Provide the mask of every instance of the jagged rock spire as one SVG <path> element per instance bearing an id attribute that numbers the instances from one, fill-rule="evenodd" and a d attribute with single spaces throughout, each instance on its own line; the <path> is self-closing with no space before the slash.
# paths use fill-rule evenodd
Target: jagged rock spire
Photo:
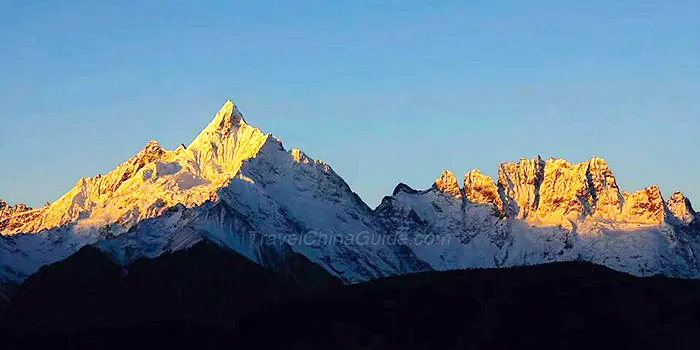
<path id="1" fill-rule="evenodd" d="M 593 157 L 588 163 L 588 167 L 586 171 L 587 180 L 590 190 L 593 210 L 596 212 L 593 214 L 606 219 L 612 219 L 621 213 L 623 204 L 623 198 L 614 175 L 604 159 L 597 157 Z"/>
<path id="2" fill-rule="evenodd" d="M 228 100 L 219 111 L 208 125 L 194 140 L 187 149 L 199 166 L 199 176 L 216 183 L 225 181 L 235 176 L 239 171 L 243 161 L 256 156 L 269 137 L 260 130 L 247 124 L 239 110 L 232 101 Z"/>
<path id="3" fill-rule="evenodd" d="M 539 156 L 533 160 L 526 159 L 522 159 L 517 163 L 504 163 L 499 166 L 498 173 L 498 186 L 503 189 L 504 195 L 504 209 L 508 216 L 516 218 L 524 218 L 536 210 L 539 202 L 539 189 L 544 177 L 545 162 Z"/>
<path id="4" fill-rule="evenodd" d="M 484 174 L 480 170 L 475 169 L 465 175 L 464 182 L 464 190 L 466 198 L 470 203 L 485 204 L 492 204 L 500 210 L 503 210 L 503 203 L 500 197 L 497 185 L 495 183 L 492 178 Z"/>
<path id="5" fill-rule="evenodd" d="M 23 214 L 32 210 L 33 209 L 23 204 L 18 204 L 13 206 L 1 200 L 0 201 L 0 233 L 6 230 L 14 228 L 17 224 L 13 219 L 13 217 L 20 216 Z"/>
<path id="6" fill-rule="evenodd" d="M 311 161 L 311 160 L 302 150 L 294 148 L 290 152 L 295 162 L 300 163 L 307 163 Z"/>
<path id="7" fill-rule="evenodd" d="M 167 151 L 163 148 L 160 145 L 157 141 L 150 141 L 138 154 L 130 159 L 128 163 L 130 162 L 135 163 L 139 163 L 142 165 L 154 161 L 159 160 Z"/>
<path id="8" fill-rule="evenodd" d="M 666 214 L 665 205 L 661 191 L 658 186 L 654 185 L 633 193 L 624 193 L 624 205 L 622 215 L 618 220 L 634 223 L 649 224 L 660 224 L 664 222 L 666 218 Z"/>
<path id="9" fill-rule="evenodd" d="M 685 224 L 689 224 L 697 218 L 697 214 L 693 208 L 690 201 L 683 193 L 679 192 L 675 192 L 668 200 L 666 204 L 669 210 L 674 217 Z"/>
<path id="10" fill-rule="evenodd" d="M 449 170 L 445 170 L 437 180 L 435 181 L 434 186 L 438 191 L 448 194 L 456 198 L 462 198 L 462 194 L 460 186 L 456 177 L 454 173 Z"/>
<path id="11" fill-rule="evenodd" d="M 200 144 L 210 140 L 213 136 L 224 137 L 237 129 L 242 125 L 247 125 L 242 115 L 232 100 L 228 100 L 217 113 L 214 118 L 200 133 L 194 141 L 190 144 L 189 148 L 195 148 Z"/>

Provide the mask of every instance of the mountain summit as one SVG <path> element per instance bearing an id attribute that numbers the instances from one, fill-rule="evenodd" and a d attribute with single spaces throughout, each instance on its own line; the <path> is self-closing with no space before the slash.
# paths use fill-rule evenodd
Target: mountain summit
<path id="1" fill-rule="evenodd" d="M 326 244 L 295 245 L 287 242 L 287 237 L 306 237 L 307 242 L 327 242 L 332 235 L 366 233 L 378 234 L 384 231 L 370 209 L 326 163 L 314 160 L 299 150 L 286 151 L 279 140 L 248 124 L 232 101 L 227 101 L 189 146 L 170 151 L 162 149 L 157 142 L 151 142 L 143 150 L 108 174 L 80 180 L 70 191 L 55 202 L 28 215 L 3 214 L 2 233 L 5 237 L 0 244 L 0 279 L 21 280 L 45 264 L 64 259 L 84 245 L 94 245 L 125 265 L 143 257 L 156 257 L 163 253 L 186 249 L 202 241 L 210 241 L 236 251 L 260 264 L 281 267 L 286 260 L 302 254 L 349 283 L 389 275 L 429 269 L 428 264 L 414 259 L 408 247 L 368 245 L 337 248 Z"/>
<path id="2" fill-rule="evenodd" d="M 229 99 L 211 122 L 195 139 L 187 148 L 189 154 L 197 165 L 196 173 L 203 178 L 214 183 L 221 184 L 237 174 L 243 162 L 255 156 L 270 136 L 263 133 L 258 129 L 247 124 L 235 104 Z"/>
<path id="3" fill-rule="evenodd" d="M 258 129 L 246 124 L 237 108 L 229 99 L 209 124 L 186 149 L 179 148 L 174 151 L 166 151 L 155 140 L 148 143 L 143 150 L 108 174 L 82 179 L 65 195 L 47 207 L 38 210 L 30 220 L 25 216 L 9 218 L 9 223 L 1 232 L 5 235 L 21 233 L 35 233 L 69 224 L 88 230 L 97 227 L 104 227 L 116 234 L 126 231 L 142 220 L 162 215 L 164 210 L 179 204 L 189 207 L 200 205 L 214 196 L 215 192 L 238 173 L 244 161 L 256 156 L 269 137 Z"/>
<path id="4" fill-rule="evenodd" d="M 239 253 L 257 264 L 280 270 L 290 270 L 299 259 L 307 259 L 348 284 L 380 277 L 430 270 L 444 270 L 480 267 L 502 267 L 576 260 L 589 261 L 640 276 L 659 274 L 690 278 L 700 278 L 700 221 L 689 200 L 678 192 L 666 201 L 656 185 L 633 193 L 622 192 L 609 165 L 598 156 L 576 165 L 561 159 L 527 159 L 499 165 L 496 180 L 475 170 L 465 175 L 461 186 L 455 174 L 446 170 L 427 191 L 414 190 L 402 183 L 372 211 L 328 164 L 311 158 L 301 150 L 286 151 L 280 140 L 248 124 L 233 101 L 227 101 L 190 145 L 168 151 L 152 140 L 142 151 L 107 174 L 81 179 L 63 197 L 41 209 L 0 204 L 0 281 L 20 282 L 43 266 L 65 259 L 83 246 L 92 245 L 127 268 L 133 261 L 191 248 L 201 242 L 209 242 Z"/>
<path id="5" fill-rule="evenodd" d="M 232 100 L 227 100 L 211 122 L 207 126 L 192 143 L 189 148 L 193 148 L 193 146 L 207 139 L 207 135 L 217 134 L 222 135 L 228 135 L 243 124 L 247 125 L 242 115 Z"/>

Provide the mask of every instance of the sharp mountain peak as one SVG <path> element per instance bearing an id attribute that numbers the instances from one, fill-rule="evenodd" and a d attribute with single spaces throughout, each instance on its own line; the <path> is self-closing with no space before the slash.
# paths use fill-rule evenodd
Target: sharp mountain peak
<path id="1" fill-rule="evenodd" d="M 683 194 L 675 194 L 666 202 L 656 186 L 630 194 L 621 192 L 607 163 L 597 156 L 576 165 L 562 159 L 543 160 L 540 156 L 500 165 L 495 180 L 477 170 L 466 174 L 462 187 L 453 171 L 444 171 L 429 190 L 417 191 L 401 183 L 373 212 L 327 164 L 311 159 L 298 149 L 286 151 L 279 140 L 247 123 L 233 101 L 228 100 L 189 146 L 167 151 L 154 141 L 125 163 L 103 176 L 85 178 L 52 205 L 37 210 L 7 210 L 9 206 L 0 204 L 0 234 L 14 236 L 0 243 L 24 249 L 12 256 L 0 254 L 0 279 L 3 271 L 19 280 L 45 264 L 65 258 L 82 245 L 104 242 L 120 261 L 181 249 L 198 240 L 211 239 L 263 264 L 265 259 L 241 240 L 247 233 L 363 232 L 452 235 L 460 237 L 447 246 L 416 245 L 397 252 L 394 246 L 294 247 L 318 264 L 352 282 L 429 268 L 441 269 L 519 265 L 580 258 L 583 252 L 585 259 L 640 275 L 663 273 L 680 276 L 700 276 L 700 259 L 684 255 L 700 246 L 697 215 Z M 216 211 L 208 204 L 218 201 L 231 209 Z M 31 235 L 46 230 L 49 234 Z"/>

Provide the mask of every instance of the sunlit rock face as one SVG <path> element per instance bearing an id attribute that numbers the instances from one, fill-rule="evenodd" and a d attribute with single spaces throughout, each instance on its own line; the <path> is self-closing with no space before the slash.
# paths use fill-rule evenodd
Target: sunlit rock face
<path id="1" fill-rule="evenodd" d="M 447 170 L 442 173 L 440 177 L 435 181 L 434 186 L 438 191 L 448 194 L 453 197 L 461 199 L 462 195 L 461 189 L 457 179 L 455 175 L 452 171 Z"/>
<path id="2" fill-rule="evenodd" d="M 623 193 L 624 205 L 621 219 L 627 222 L 643 224 L 660 224 L 664 222 L 666 218 L 665 204 L 660 189 L 656 186 L 652 186 L 633 193 Z"/>
<path id="3" fill-rule="evenodd" d="M 564 220 L 577 220 L 592 213 L 593 207 L 592 193 L 587 180 L 587 163 L 572 165 L 568 161 L 559 159 L 552 159 L 546 162 L 543 179 L 540 186 L 537 206 L 537 210 L 531 213 L 532 218 L 548 223 L 558 223 Z"/>
<path id="4" fill-rule="evenodd" d="M 173 151 L 167 151 L 153 140 L 143 150 L 108 174 L 82 179 L 67 193 L 55 202 L 27 216 L 12 216 L 1 231 L 3 235 L 19 233 L 34 233 L 72 223 L 80 225 L 88 229 L 109 226 L 108 230 L 116 234 L 128 230 L 140 221 L 162 215 L 167 208 L 180 204 L 188 207 L 197 206 L 215 197 L 216 191 L 236 176 L 245 160 L 255 157 L 269 136 L 247 124 L 233 102 L 227 101 L 212 121 L 187 148 L 180 147 Z"/>
<path id="5" fill-rule="evenodd" d="M 496 207 L 499 211 L 503 211 L 503 203 L 498 187 L 493 180 L 489 176 L 485 175 L 478 170 L 473 170 L 465 175 L 464 184 L 464 190 L 467 201 L 472 203 L 481 204 L 490 204 Z"/>
<path id="6" fill-rule="evenodd" d="M 431 190 L 417 191 L 399 186 L 392 196 L 385 199 L 377 210 L 392 232 L 410 232 L 434 235 L 447 243 L 435 246 L 413 245 L 412 249 L 435 269 L 511 266 L 573 260 L 586 260 L 640 276 L 663 274 L 680 277 L 700 277 L 700 262 L 693 252 L 700 248 L 700 225 L 694 224 L 697 216 L 689 202 L 682 194 L 674 194 L 667 203 L 656 185 L 633 193 L 622 193 L 613 173 L 604 160 L 598 157 L 576 164 L 560 159 L 543 160 L 539 158 L 500 165 L 498 183 L 477 170 L 466 174 L 463 188 L 464 204 L 460 205 L 449 193 L 458 193 L 449 174 L 444 174 Z"/>
<path id="7" fill-rule="evenodd" d="M 591 191 L 591 196 L 593 212 L 593 216 L 599 218 L 606 220 L 613 220 L 618 217 L 622 210 L 623 198 L 614 175 L 604 160 L 595 156 L 588 163 L 587 177 Z"/>
<path id="8" fill-rule="evenodd" d="M 23 204 L 12 206 L 1 200 L 0 201 L 0 232 L 7 230 L 14 230 L 19 228 L 15 227 L 23 222 L 31 219 L 33 215 L 36 215 L 36 211 L 34 211 L 30 208 Z"/>
<path id="9" fill-rule="evenodd" d="M 227 181 L 238 173 L 244 161 L 256 156 L 269 137 L 258 129 L 247 124 L 236 106 L 229 100 L 217 114 L 213 121 L 208 125 L 190 145 L 187 149 L 187 154 L 195 167 L 194 172 L 199 176 L 209 182 L 219 185 Z"/>
<path id="10" fill-rule="evenodd" d="M 523 220 L 531 224 L 550 226 L 563 225 L 570 228 L 578 222 L 598 222 L 624 224 L 661 224 L 666 220 L 663 198 L 659 189 L 655 186 L 630 194 L 620 192 L 615 176 L 603 159 L 595 157 L 588 161 L 574 164 L 562 159 L 551 159 L 543 162 L 540 158 L 532 160 L 522 160 L 518 163 L 504 163 L 499 168 L 499 193 L 508 217 Z M 482 174 L 468 174 L 465 184 L 465 192 L 468 198 L 476 202 L 499 203 L 493 197 L 494 190 Z M 473 191 L 475 179 L 487 184 L 478 188 L 488 188 L 489 199 L 479 191 Z"/>
<path id="11" fill-rule="evenodd" d="M 539 202 L 539 190 L 544 177 L 545 162 L 539 157 L 532 160 L 523 159 L 517 163 L 504 163 L 499 166 L 498 171 L 498 185 L 502 190 L 502 198 L 506 214 L 510 217 L 521 219 L 527 217 L 536 210 Z"/>
<path id="12" fill-rule="evenodd" d="M 687 225 L 692 223 L 697 222 L 698 214 L 694 210 L 690 201 L 683 193 L 679 192 L 675 192 L 669 199 L 666 204 L 671 214 L 680 222 Z"/>
<path id="13" fill-rule="evenodd" d="M 586 162 L 576 164 L 572 164 L 565 160 L 557 159 L 551 159 L 546 162 L 543 180 L 540 187 L 539 201 L 535 215 L 531 215 L 532 221 L 550 224 L 556 224 L 568 221 L 577 221 L 591 219 L 598 219 L 612 221 L 619 220 L 622 209 L 622 198 L 614 176 L 604 160 L 596 157 Z"/>
<path id="14" fill-rule="evenodd" d="M 0 201 L 0 217 L 6 217 L 11 215 L 14 214 L 30 210 L 32 209 L 23 204 L 19 204 L 14 206 L 12 206 L 5 202 L 1 200 Z"/>

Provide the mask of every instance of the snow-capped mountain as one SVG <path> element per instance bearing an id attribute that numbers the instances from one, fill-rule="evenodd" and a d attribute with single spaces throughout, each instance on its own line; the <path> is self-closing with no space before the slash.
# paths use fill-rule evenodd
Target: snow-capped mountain
<path id="1" fill-rule="evenodd" d="M 259 130 L 246 124 L 236 107 L 229 100 L 214 119 L 188 147 L 182 146 L 173 151 L 166 151 L 155 141 L 150 142 L 143 150 L 108 174 L 82 179 L 67 193 L 55 202 L 41 209 L 35 210 L 31 218 L 11 217 L 7 228 L 2 230 L 2 234 L 33 233 L 72 224 L 79 230 L 87 230 L 109 226 L 106 230 L 116 235 L 129 229 L 142 220 L 162 215 L 167 208 L 180 204 L 190 207 L 197 206 L 213 198 L 216 192 L 238 173 L 243 162 L 255 156 L 270 135 L 265 135 Z"/>
<path id="2" fill-rule="evenodd" d="M 208 241 L 235 251 L 264 266 L 283 270 L 288 259 L 300 254 L 349 284 L 379 277 L 433 269 L 440 270 L 477 267 L 498 267 L 571 260 L 590 261 L 638 275 L 663 274 L 680 277 L 700 277 L 700 261 L 695 253 L 700 247 L 700 219 L 687 198 L 678 192 L 665 202 L 657 186 L 633 193 L 621 192 L 607 163 L 598 157 L 577 165 L 563 160 L 524 160 L 500 165 L 496 181 L 476 170 L 467 174 L 461 184 L 452 172 L 445 171 L 430 189 L 421 192 L 401 184 L 372 211 L 328 164 L 314 160 L 299 150 L 286 151 L 280 140 L 248 124 L 232 101 L 228 101 L 190 145 L 167 151 L 154 142 L 109 174 L 83 179 L 57 201 L 37 210 L 0 202 L 0 281 L 21 281 L 43 266 L 66 258 L 85 245 L 94 245 L 125 266 L 140 258 L 152 258 Z"/>
<path id="3" fill-rule="evenodd" d="M 665 203 L 658 187 L 653 186 L 634 193 L 620 192 L 614 176 L 604 160 L 597 157 L 577 165 L 556 158 L 546 161 L 539 158 L 499 166 L 497 182 L 475 170 L 467 174 L 461 188 L 452 172 L 445 172 L 430 190 L 419 192 L 400 184 L 391 197 L 386 197 L 376 211 L 390 229 L 397 233 L 422 235 L 441 244 L 413 244 L 412 249 L 435 269 L 517 266 L 557 261 L 582 260 L 604 265 L 640 276 L 662 274 L 679 277 L 700 277 L 700 264 L 696 252 L 700 251 L 700 221 L 689 200 L 680 193 L 676 193 Z"/>
<path id="4" fill-rule="evenodd" d="M 262 265 L 279 265 L 290 255 L 301 254 L 347 282 L 357 282 L 383 276 L 430 269 L 428 264 L 418 260 L 406 246 L 358 244 L 346 238 L 362 234 L 374 236 L 383 234 L 383 228 L 371 210 L 327 164 L 312 159 L 299 150 L 286 151 L 279 140 L 247 124 L 233 102 L 228 101 L 211 122 L 187 148 L 183 146 L 168 152 L 152 141 L 138 154 L 106 175 L 81 179 L 72 190 L 55 202 L 41 209 L 17 210 L 17 214 L 3 214 L 2 239 L 0 243 L 0 274 L 6 280 L 20 280 L 35 272 L 41 266 L 63 259 L 87 244 L 94 244 L 126 265 L 141 257 L 152 258 L 163 253 L 187 248 L 203 240 L 209 240 L 236 251 Z"/>

